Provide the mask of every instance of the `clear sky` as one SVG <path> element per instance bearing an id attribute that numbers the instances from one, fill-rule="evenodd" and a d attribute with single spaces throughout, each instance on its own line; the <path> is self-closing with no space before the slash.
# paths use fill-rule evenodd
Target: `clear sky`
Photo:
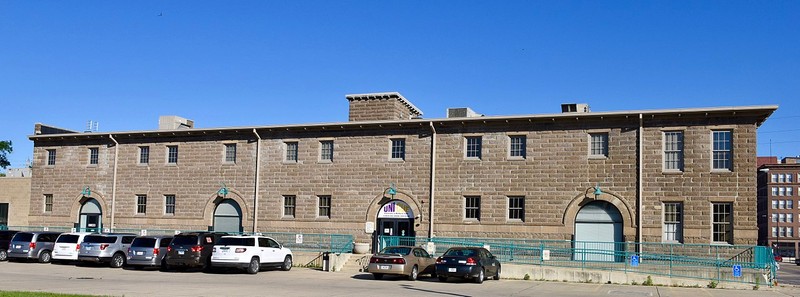
<path id="1" fill-rule="evenodd" d="M 593 111 L 605 111 L 779 104 L 779 109 L 759 130 L 758 155 L 800 156 L 800 1 L 346 1 L 0 1 L 0 140 L 13 140 L 12 167 L 22 167 L 32 156 L 32 143 L 28 138 L 37 122 L 83 131 L 88 120 L 99 121 L 99 131 L 156 130 L 159 115 L 178 115 L 194 120 L 197 128 L 348 121 L 346 94 L 399 91 L 425 113 L 424 118 L 442 118 L 447 107 L 468 107 L 487 115 L 559 113 L 560 102 L 588 102 Z"/>

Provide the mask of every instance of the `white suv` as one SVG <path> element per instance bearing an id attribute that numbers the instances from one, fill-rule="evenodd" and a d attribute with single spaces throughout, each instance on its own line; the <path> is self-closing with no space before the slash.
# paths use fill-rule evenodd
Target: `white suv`
<path id="1" fill-rule="evenodd" d="M 283 247 L 272 238 L 260 236 L 224 236 L 218 240 L 213 249 L 211 258 L 212 266 L 217 267 L 232 267 L 245 269 L 249 274 L 256 274 L 264 266 L 269 266 L 278 267 L 285 271 L 291 270 L 292 264 L 292 254 L 290 249 Z"/>
<path id="2" fill-rule="evenodd" d="M 83 243 L 84 237 L 95 233 L 87 232 L 78 232 L 76 233 L 62 233 L 56 240 L 52 255 L 51 263 L 58 263 L 72 261 L 77 261 L 81 243 Z"/>

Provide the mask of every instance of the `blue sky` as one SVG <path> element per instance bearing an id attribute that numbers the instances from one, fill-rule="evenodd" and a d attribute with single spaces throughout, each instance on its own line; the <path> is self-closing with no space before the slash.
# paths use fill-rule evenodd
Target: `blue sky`
<path id="1" fill-rule="evenodd" d="M 780 108 L 759 130 L 758 155 L 772 155 L 800 156 L 800 43 L 800 1 L 305 1 L 0 1 L 0 101 L 2 120 L 0 140 L 13 140 L 12 167 L 22 167 L 32 155 L 32 142 L 27 139 L 36 122 L 82 131 L 89 120 L 99 121 L 101 131 L 156 130 L 159 115 L 178 115 L 195 120 L 196 128 L 347 121 L 347 94 L 397 90 L 425 112 L 425 118 L 444 118 L 446 108 L 468 106 L 486 115 L 557 113 L 561 102 L 588 102 L 593 111 L 603 111 L 778 104 Z"/>

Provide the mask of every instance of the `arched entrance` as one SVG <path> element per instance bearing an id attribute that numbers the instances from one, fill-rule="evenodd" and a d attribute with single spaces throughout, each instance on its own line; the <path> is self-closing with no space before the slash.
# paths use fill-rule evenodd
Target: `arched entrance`
<path id="1" fill-rule="evenodd" d="M 91 232 L 100 232 L 102 229 L 102 209 L 98 201 L 92 198 L 89 198 L 81 205 L 78 222 L 78 227 L 80 231 Z"/>
<path id="2" fill-rule="evenodd" d="M 377 231 L 378 238 L 386 236 L 393 237 L 390 241 L 382 240 L 380 246 L 399 245 L 415 245 L 414 242 L 415 233 L 414 226 L 415 215 L 411 207 L 406 203 L 400 200 L 391 200 L 384 204 L 379 210 L 377 216 Z M 398 235 L 400 237 L 411 237 L 410 239 L 406 238 L 397 239 Z"/>
<path id="3" fill-rule="evenodd" d="M 617 208 L 609 202 L 597 200 L 586 204 L 578 211 L 575 222 L 575 232 L 574 236 L 575 244 L 575 260 L 598 261 L 624 261 L 624 257 L 618 253 L 624 249 L 623 238 L 623 221 L 622 216 Z"/>
<path id="4" fill-rule="evenodd" d="M 238 233 L 243 231 L 242 222 L 242 211 L 238 203 L 232 199 L 224 199 L 218 203 L 214 211 L 213 226 L 213 231 Z"/>

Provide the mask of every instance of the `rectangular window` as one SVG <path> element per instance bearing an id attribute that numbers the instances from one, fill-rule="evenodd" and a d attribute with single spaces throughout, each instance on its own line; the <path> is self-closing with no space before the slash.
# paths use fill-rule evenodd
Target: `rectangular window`
<path id="1" fill-rule="evenodd" d="M 776 187 L 771 187 L 772 196 L 778 196 L 778 188 Z"/>
<path id="2" fill-rule="evenodd" d="M 481 159 L 482 141 L 482 136 L 472 136 L 470 137 L 466 137 L 466 158 Z"/>
<path id="3" fill-rule="evenodd" d="M 664 132 L 664 170 L 683 171 L 683 132 L 679 131 L 674 132 Z"/>
<path id="4" fill-rule="evenodd" d="M 296 201 L 296 196 L 292 195 L 287 195 L 283 197 L 284 201 L 283 205 L 284 209 L 283 216 L 286 217 L 294 217 L 295 215 Z"/>
<path id="5" fill-rule="evenodd" d="M 509 196 L 508 199 L 508 220 L 519 220 L 524 221 L 524 197 L 520 196 Z"/>
<path id="6" fill-rule="evenodd" d="M 89 148 L 89 164 L 92 165 L 97 165 L 99 161 L 99 148 Z"/>
<path id="7" fill-rule="evenodd" d="M 9 204 L 7 203 L 0 203 L 0 225 L 8 226 L 8 216 Z"/>
<path id="8" fill-rule="evenodd" d="M 713 169 L 722 169 L 732 171 L 732 131 L 713 131 Z"/>
<path id="9" fill-rule="evenodd" d="M 139 164 L 147 164 L 149 163 L 149 159 L 150 147 L 148 146 L 143 146 L 139 147 Z"/>
<path id="10" fill-rule="evenodd" d="M 173 215 L 175 214 L 176 202 L 176 196 L 174 195 L 165 195 L 165 206 L 164 213 L 166 214 Z"/>
<path id="11" fill-rule="evenodd" d="M 787 215 L 787 219 L 786 217 L 787 222 L 792 223 L 794 222 L 793 215 L 792 213 L 788 213 Z"/>
<path id="12" fill-rule="evenodd" d="M 787 200 L 786 203 L 786 209 L 793 209 L 793 200 Z"/>
<path id="13" fill-rule="evenodd" d="M 319 202 L 319 209 L 318 216 L 321 217 L 326 218 L 330 218 L 331 214 L 331 196 L 325 195 L 321 196 L 318 196 Z"/>
<path id="14" fill-rule="evenodd" d="M 786 188 L 782 187 L 779 187 L 778 189 L 779 193 L 778 191 L 778 196 L 785 196 Z"/>
<path id="15" fill-rule="evenodd" d="M 785 209 L 785 200 L 780 200 L 778 201 L 779 203 L 779 209 Z"/>
<path id="16" fill-rule="evenodd" d="M 787 174 L 786 178 L 786 182 L 789 183 L 793 183 L 793 174 Z"/>
<path id="17" fill-rule="evenodd" d="M 787 237 L 793 237 L 793 229 L 792 227 L 788 227 L 787 230 Z"/>
<path id="18" fill-rule="evenodd" d="M 480 220 L 480 196 L 465 196 L 465 219 L 469 219 Z"/>
<path id="19" fill-rule="evenodd" d="M 321 141 L 320 144 L 320 160 L 325 161 L 333 161 L 334 146 L 334 142 L 332 141 Z"/>
<path id="20" fill-rule="evenodd" d="M 145 195 L 136 195 L 136 200 L 137 200 L 136 204 L 137 206 L 136 210 L 136 214 L 146 214 L 146 208 L 147 202 L 146 204 L 147 196 Z"/>
<path id="21" fill-rule="evenodd" d="M 178 146 L 167 146 L 168 152 L 168 160 L 167 160 L 169 164 L 177 164 L 178 160 Z"/>
<path id="22" fill-rule="evenodd" d="M 777 183 L 778 177 L 778 175 L 776 174 L 771 174 L 771 182 L 773 183 Z"/>
<path id="23" fill-rule="evenodd" d="M 793 187 L 787 187 L 786 190 L 786 196 L 793 196 Z"/>
<path id="24" fill-rule="evenodd" d="M 682 242 L 682 203 L 664 203 L 664 240 L 667 242 Z"/>
<path id="25" fill-rule="evenodd" d="M 406 144 L 405 139 L 391 139 L 391 159 L 402 160 L 406 159 L 405 158 Z"/>
<path id="26" fill-rule="evenodd" d="M 778 233 L 777 235 L 777 227 L 772 227 L 772 237 L 777 237 Z"/>
<path id="27" fill-rule="evenodd" d="M 772 203 L 772 209 L 777 209 L 778 207 L 778 202 L 777 200 L 773 200 Z"/>
<path id="28" fill-rule="evenodd" d="M 733 228 L 732 203 L 712 203 L 712 224 L 713 242 L 733 244 Z"/>
<path id="29" fill-rule="evenodd" d="M 56 150 L 54 149 L 48 149 L 47 152 L 47 165 L 52 166 L 56 164 Z"/>
<path id="30" fill-rule="evenodd" d="M 513 158 L 526 158 L 526 136 L 521 135 L 519 136 L 510 136 L 510 143 L 509 156 Z"/>
<path id="31" fill-rule="evenodd" d="M 772 222 L 778 222 L 778 214 L 774 213 L 772 215 Z"/>
<path id="32" fill-rule="evenodd" d="M 786 222 L 786 214 L 782 213 L 780 213 L 779 216 L 779 222 Z"/>
<path id="33" fill-rule="evenodd" d="M 298 160 L 298 143 L 296 142 L 287 142 L 285 143 L 286 149 L 286 159 L 284 160 L 291 162 L 297 162 Z"/>
<path id="34" fill-rule="evenodd" d="M 590 156 L 597 157 L 608 157 L 608 133 L 590 133 Z"/>
<path id="35" fill-rule="evenodd" d="M 51 194 L 44 194 L 44 212 L 52 212 L 53 206 L 53 195 Z"/>
<path id="36" fill-rule="evenodd" d="M 786 237 L 786 227 L 779 227 L 780 233 L 780 237 Z"/>
<path id="37" fill-rule="evenodd" d="M 230 163 L 235 163 L 236 161 L 237 145 L 235 144 L 225 144 L 225 162 Z"/>
<path id="38" fill-rule="evenodd" d="M 779 178 L 778 183 L 785 183 L 786 175 L 784 174 L 779 174 L 778 176 Z"/>

